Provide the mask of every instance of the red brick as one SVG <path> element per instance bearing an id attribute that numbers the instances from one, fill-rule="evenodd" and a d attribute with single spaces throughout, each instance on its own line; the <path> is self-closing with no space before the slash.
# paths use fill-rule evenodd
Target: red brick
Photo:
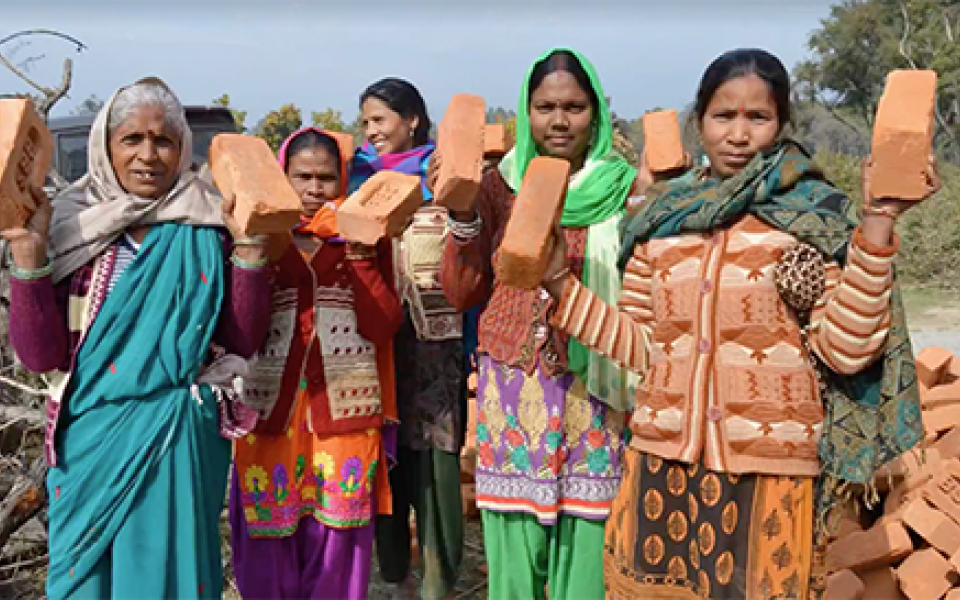
<path id="1" fill-rule="evenodd" d="M 849 570 L 845 569 L 827 576 L 824 600 L 861 600 L 864 596 L 865 588 L 864 584 L 856 574 Z"/>
<path id="2" fill-rule="evenodd" d="M 960 525 L 954 522 L 946 515 L 935 509 L 925 499 L 919 498 L 910 502 L 902 511 L 902 519 L 904 524 L 925 540 L 928 544 L 947 555 L 953 555 L 960 550 Z"/>
<path id="3" fill-rule="evenodd" d="M 926 170 L 931 149 L 937 78 L 936 72 L 928 70 L 894 70 L 888 74 L 884 91 L 879 103 L 875 121 L 871 156 L 870 183 L 871 195 L 876 198 L 895 198 L 907 200 L 922 200 L 926 194 Z"/>
<path id="4" fill-rule="evenodd" d="M 924 410 L 930 408 L 930 409 L 953 404 L 960 404 L 960 380 L 955 382 L 946 384 L 941 384 L 931 388 L 921 395 Z"/>
<path id="5" fill-rule="evenodd" d="M 300 220 L 302 209 L 301 200 L 290 184 L 278 162 L 267 144 L 262 138 L 239 134 L 217 134 L 211 143 L 209 161 L 214 181 L 224 198 L 235 198 L 234 215 L 246 234 L 276 234 L 289 232 Z"/>
<path id="6" fill-rule="evenodd" d="M 457 94 L 452 98 L 438 126 L 437 153 L 440 160 L 434 192 L 436 204 L 455 210 L 468 210 L 472 208 L 482 180 L 485 131 L 485 101 L 481 97 L 465 94 Z"/>
<path id="7" fill-rule="evenodd" d="M 555 225 L 559 222 L 565 200 L 570 170 L 569 161 L 546 157 L 535 157 L 530 163 L 513 207 L 511 216 L 506 226 L 497 261 L 497 273 L 499 281 L 506 285 L 527 289 L 535 289 L 540 286 L 549 260 L 550 244 Z"/>
<path id="8" fill-rule="evenodd" d="M 956 404 L 949 404 L 923 411 L 922 415 L 922 419 L 927 436 L 936 436 L 948 431 L 960 424 L 960 405 Z"/>
<path id="9" fill-rule="evenodd" d="M 512 148 L 512 142 L 503 123 L 485 124 L 484 137 L 484 157 L 497 157 L 505 155 Z"/>
<path id="10" fill-rule="evenodd" d="M 954 356 L 947 367 L 947 374 L 949 381 L 953 381 L 960 380 L 960 356 Z"/>
<path id="11" fill-rule="evenodd" d="M 941 457 L 945 460 L 956 458 L 960 458 L 960 427 L 955 427 L 949 431 L 929 448 L 937 450 Z"/>
<path id="12" fill-rule="evenodd" d="M 477 505 L 476 498 L 476 488 L 475 484 L 462 484 L 461 488 L 463 508 L 463 516 L 470 518 L 474 518 L 480 516 L 480 511 Z"/>
<path id="13" fill-rule="evenodd" d="M 943 471 L 922 487 L 922 495 L 936 508 L 948 516 L 960 526 L 960 461 L 954 459 L 944 463 Z"/>
<path id="14" fill-rule="evenodd" d="M 53 141 L 47 128 L 30 101 L 25 99 L 1 99 L 0 104 L 0 231 L 25 225 L 35 209 L 35 203 L 30 192 L 31 185 L 42 186 L 49 171 L 53 152 Z"/>
<path id="15" fill-rule="evenodd" d="M 950 574 L 953 568 L 949 561 L 933 548 L 928 548 L 915 552 L 905 559 L 901 565 L 895 571 L 902 591 L 911 600 L 939 600 L 951 587 Z"/>
<path id="16" fill-rule="evenodd" d="M 684 167 L 685 155 L 678 115 L 675 110 L 665 110 L 645 113 L 642 118 L 644 141 L 644 153 L 647 164 L 652 172 L 663 172 Z"/>
<path id="17" fill-rule="evenodd" d="M 863 570 L 874 567 L 894 564 L 908 555 L 913 551 L 911 539 L 903 525 L 896 521 L 879 522 L 868 530 L 861 533 L 855 533 L 828 545 L 826 558 L 827 572 L 832 572 L 847 568 Z"/>
<path id="18" fill-rule="evenodd" d="M 940 383 L 941 379 L 946 372 L 951 362 L 955 357 L 948 349 L 940 347 L 932 347 L 927 347 L 918 354 L 915 359 L 917 380 L 929 388 L 933 388 Z"/>
<path id="19" fill-rule="evenodd" d="M 856 573 L 863 583 L 865 587 L 864 600 L 902 600 L 906 598 L 901 591 L 894 572 L 892 568 L 886 567 L 878 568 Z"/>
<path id="20" fill-rule="evenodd" d="M 423 200 L 419 177 L 382 169 L 362 184 L 354 193 L 350 195 L 337 211 L 337 225 L 340 235 L 346 239 L 372 245 L 384 237 L 397 237 L 405 230 L 410 219 L 423 204 Z"/>

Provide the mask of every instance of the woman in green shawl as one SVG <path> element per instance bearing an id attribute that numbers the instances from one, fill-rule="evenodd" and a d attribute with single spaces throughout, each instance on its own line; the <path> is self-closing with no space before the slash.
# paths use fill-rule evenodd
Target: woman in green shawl
<path id="1" fill-rule="evenodd" d="M 598 598 L 604 595 L 601 564 L 604 525 L 619 483 L 625 412 L 632 397 L 630 378 L 619 368 L 548 326 L 554 303 L 545 290 L 523 290 L 498 283 L 491 265 L 529 162 L 538 155 L 568 160 L 572 171 L 562 217 L 572 270 L 602 297 L 615 300 L 619 293 L 619 227 L 637 172 L 614 150 L 611 114 L 594 68 L 580 53 L 558 48 L 537 59 L 525 80 L 519 97 L 515 147 L 505 156 L 497 170 L 488 171 L 472 210 L 449 214 L 449 235 L 440 278 L 448 300 L 461 311 L 486 303 L 479 324 L 479 342 L 477 503 L 483 512 L 485 546 L 489 569 L 489 596 L 498 599 L 543 598 L 547 583 L 552 600 Z"/>
<path id="2" fill-rule="evenodd" d="M 607 526 L 604 566 L 608 598 L 709 598 L 719 600 L 808 600 L 822 591 L 816 551 L 828 532 L 826 514 L 845 494 L 868 489 L 878 467 L 913 447 L 923 436 L 912 356 L 892 266 L 899 242 L 893 231 L 896 219 L 914 203 L 872 196 L 867 176 L 861 219 L 849 198 L 826 181 L 803 148 L 783 134 L 791 115 L 789 75 L 779 60 L 763 50 L 747 49 L 724 53 L 705 70 L 694 112 L 709 165 L 648 190 L 649 197 L 625 229 L 623 292 L 614 305 L 570 275 L 562 236 L 558 234 L 544 283 L 558 304 L 552 320 L 558 328 L 643 376 L 630 424 L 633 435 L 624 456 L 623 481 Z M 916 177 L 928 196 L 940 185 L 933 165 Z"/>
<path id="3" fill-rule="evenodd" d="M 256 424 L 257 412 L 238 404 L 238 381 L 246 372 L 245 356 L 251 356 L 265 339 L 270 307 L 270 279 L 262 240 L 247 238 L 214 188 L 190 172 L 192 137 L 180 101 L 162 81 L 150 78 L 117 90 L 97 116 L 90 133 L 88 174 L 58 196 L 52 205 L 41 190 L 34 190 L 39 209 L 26 227 L 3 231 L 14 256 L 11 289 L 11 342 L 27 369 L 46 374 L 52 389 L 47 408 L 46 442 L 49 531 L 49 563 L 46 592 L 50 600 L 221 598 L 222 579 L 219 526 L 230 458 L 230 439 L 244 435 Z"/>

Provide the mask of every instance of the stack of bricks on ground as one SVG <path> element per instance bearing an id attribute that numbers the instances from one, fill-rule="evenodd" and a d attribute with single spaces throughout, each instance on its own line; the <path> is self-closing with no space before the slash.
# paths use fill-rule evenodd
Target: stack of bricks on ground
<path id="1" fill-rule="evenodd" d="M 882 501 L 871 510 L 845 508 L 828 546 L 826 555 L 827 591 L 825 598 L 832 600 L 877 600 L 896 599 L 923 600 L 960 600 L 960 356 L 952 355 L 947 349 L 932 347 L 920 353 L 916 360 L 926 435 L 922 447 L 895 460 L 884 467 L 874 480 Z"/>

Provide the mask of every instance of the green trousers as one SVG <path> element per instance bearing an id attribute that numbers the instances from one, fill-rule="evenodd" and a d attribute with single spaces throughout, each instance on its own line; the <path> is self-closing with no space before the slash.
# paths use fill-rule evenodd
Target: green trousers
<path id="1" fill-rule="evenodd" d="M 400 447 L 398 451 L 398 464 L 390 471 L 389 478 L 393 499 L 393 515 L 377 517 L 375 536 L 377 554 L 381 575 L 386 582 L 396 584 L 405 580 L 410 574 L 411 557 L 410 510 L 415 512 L 417 535 L 423 566 L 422 598 L 426 600 L 439 600 L 454 590 L 463 556 L 464 530 L 460 481 L 460 461 L 458 455 L 437 450 L 416 450 Z"/>
<path id="2" fill-rule="evenodd" d="M 604 588 L 602 562 L 605 522 L 562 515 L 554 526 L 544 526 L 532 515 L 483 511 L 483 524 L 486 556 L 489 569 L 489 600 L 544 600 L 546 596 L 545 586 L 549 586 L 549 600 L 604 600 Z"/>

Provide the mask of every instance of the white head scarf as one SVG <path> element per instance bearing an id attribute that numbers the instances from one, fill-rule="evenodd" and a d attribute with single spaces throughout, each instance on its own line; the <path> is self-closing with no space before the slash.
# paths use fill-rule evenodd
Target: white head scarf
<path id="1" fill-rule="evenodd" d="M 143 84 L 160 85 L 173 93 L 161 79 L 151 77 L 143 79 L 117 90 L 105 104 L 94 121 L 88 143 L 88 171 L 86 175 L 59 194 L 53 201 L 53 213 L 49 236 L 49 251 L 53 268 L 53 281 L 59 282 L 103 252 L 130 226 L 174 222 L 197 226 L 223 226 L 220 195 L 213 186 L 199 179 L 190 168 L 192 160 L 192 133 L 187 125 L 182 133 L 178 179 L 170 191 L 157 199 L 143 198 L 126 192 L 119 183 L 109 158 L 108 125 L 110 112 L 119 94 L 130 87 Z M 185 124 L 185 115 L 179 115 Z"/>

